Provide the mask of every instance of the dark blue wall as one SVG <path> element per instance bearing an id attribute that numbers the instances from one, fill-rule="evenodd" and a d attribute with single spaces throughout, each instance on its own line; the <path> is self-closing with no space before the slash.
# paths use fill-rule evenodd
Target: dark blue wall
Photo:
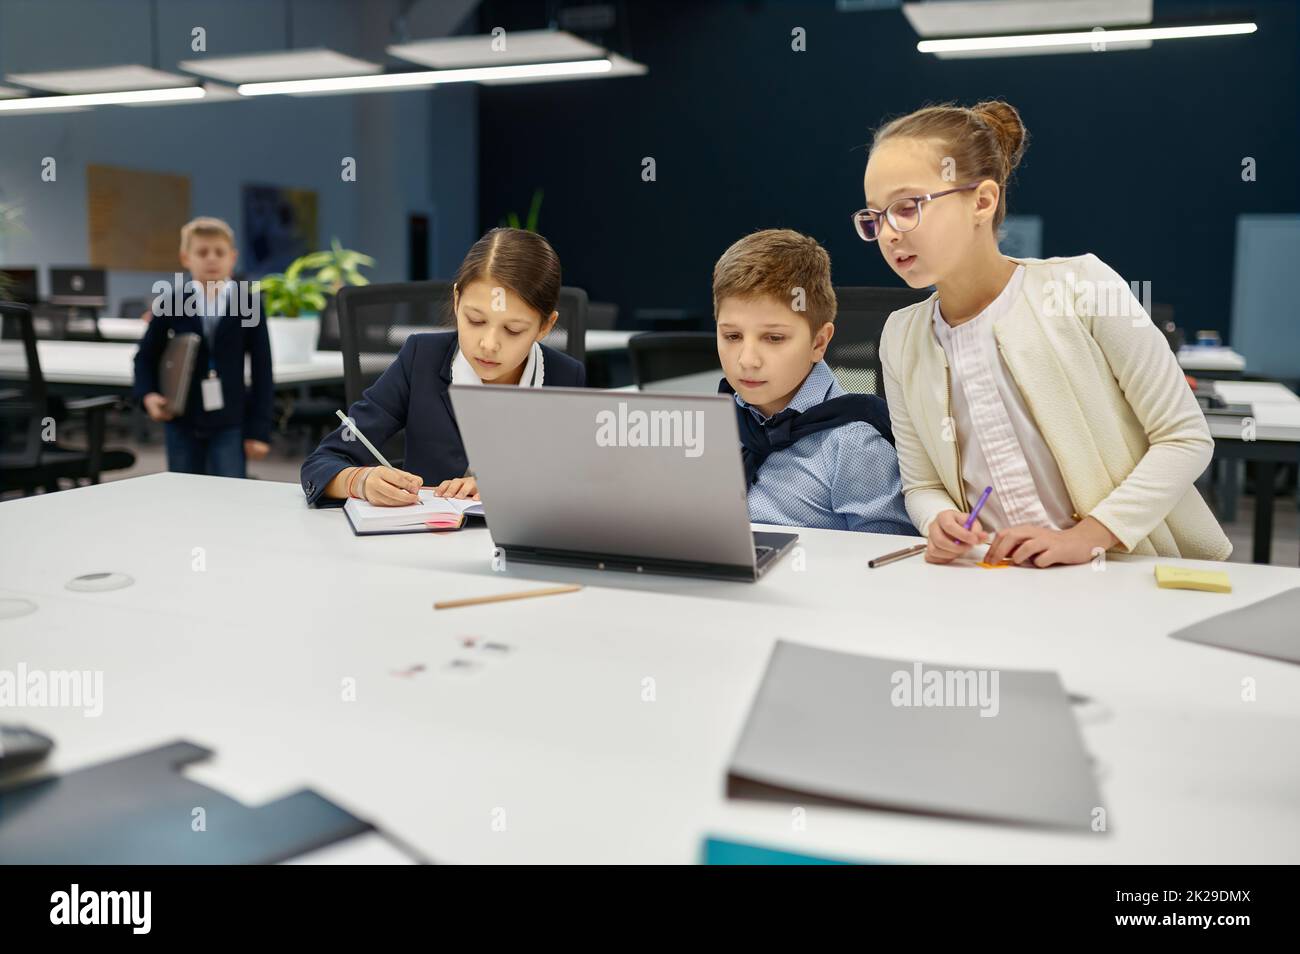
<path id="1" fill-rule="evenodd" d="M 483 228 L 495 225 L 508 210 L 525 210 L 533 187 L 545 188 L 540 230 L 558 247 L 568 283 L 586 287 L 594 299 L 616 301 L 626 316 L 634 307 L 682 307 L 708 314 L 712 263 L 728 244 L 754 228 L 781 226 L 808 232 L 829 248 L 837 284 L 898 285 L 876 251 L 855 238 L 848 215 L 863 204 L 861 182 L 870 132 L 882 119 L 933 101 L 1003 97 L 1021 109 L 1032 143 L 1010 190 L 1010 212 L 1043 216 L 1045 256 L 1095 252 L 1130 280 L 1151 281 L 1154 300 L 1171 303 L 1183 327 L 1229 329 L 1235 218 L 1240 212 L 1300 212 L 1300 158 L 1297 151 L 1297 5 L 1293 3 L 1219 4 L 1156 1 L 1157 19 L 1254 17 L 1260 30 L 1252 36 L 1168 41 L 1143 51 L 946 61 L 916 52 L 916 35 L 899 10 L 839 14 L 825 3 L 633 2 L 620 5 L 630 54 L 650 67 L 646 77 L 484 88 L 480 97 L 479 211 Z M 540 4 L 487 2 L 480 11 L 480 27 L 541 28 Z M 655 157 L 659 181 L 646 184 L 640 177 L 642 156 Z M 789 50 L 793 26 L 807 29 L 808 52 Z M 1243 156 L 1258 160 L 1258 182 L 1241 182 Z"/>

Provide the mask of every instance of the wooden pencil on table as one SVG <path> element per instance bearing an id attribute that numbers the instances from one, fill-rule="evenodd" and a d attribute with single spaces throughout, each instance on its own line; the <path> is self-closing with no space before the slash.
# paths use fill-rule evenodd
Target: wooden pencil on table
<path id="1" fill-rule="evenodd" d="M 434 603 L 434 609 L 445 609 L 490 603 L 522 599 L 580 591 L 583 586 L 570 584 L 533 590 L 441 601 Z"/>

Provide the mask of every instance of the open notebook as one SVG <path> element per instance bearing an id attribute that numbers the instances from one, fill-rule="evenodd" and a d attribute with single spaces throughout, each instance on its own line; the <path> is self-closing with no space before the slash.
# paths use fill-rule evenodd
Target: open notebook
<path id="1" fill-rule="evenodd" d="M 356 498 L 348 499 L 343 508 L 356 534 L 360 535 L 456 529 L 463 524 L 465 516 L 482 516 L 484 512 L 481 501 L 469 499 L 454 499 L 435 496 L 432 489 L 421 489 L 419 503 L 398 507 L 378 506 Z"/>

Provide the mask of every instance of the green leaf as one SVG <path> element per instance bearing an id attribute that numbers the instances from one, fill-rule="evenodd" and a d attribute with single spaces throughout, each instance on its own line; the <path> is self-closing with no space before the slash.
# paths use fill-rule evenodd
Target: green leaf
<path id="1" fill-rule="evenodd" d="M 527 231 L 536 233 L 538 229 L 540 210 L 543 198 L 543 190 L 539 188 L 534 191 L 530 206 L 526 227 Z"/>

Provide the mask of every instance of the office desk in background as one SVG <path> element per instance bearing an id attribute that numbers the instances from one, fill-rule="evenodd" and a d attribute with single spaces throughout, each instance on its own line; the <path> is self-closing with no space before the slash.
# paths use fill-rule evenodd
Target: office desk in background
<path id="1" fill-rule="evenodd" d="M 98 393 L 130 394 L 134 381 L 134 358 L 138 345 L 134 343 L 63 341 L 38 341 L 37 346 L 41 369 L 46 382 L 53 389 L 81 394 Z M 302 364 L 273 364 L 273 380 L 278 389 L 314 384 L 341 383 L 344 379 L 340 352 L 317 352 L 310 362 Z M 26 358 L 20 343 L 0 341 L 0 381 L 27 381 Z"/>
<path id="2" fill-rule="evenodd" d="M 1300 585 L 1300 569 L 1233 565 L 1231 595 L 1158 589 L 1153 564 L 1222 565 L 1131 557 L 1051 570 L 936 567 L 917 559 L 870 571 L 865 561 L 906 542 L 905 538 L 800 529 L 801 545 L 756 585 L 514 565 L 493 573 L 491 535 L 481 527 L 454 533 L 355 537 L 340 510 L 308 510 L 295 484 L 158 474 L 0 504 L 0 597 L 33 599 L 37 612 L 0 622 L 4 656 L 33 668 L 102 670 L 105 709 L 97 720 L 72 709 L 27 709 L 13 716 L 57 740 L 48 768 L 61 772 L 183 737 L 216 750 L 215 759 L 189 774 L 255 805 L 305 784 L 439 860 L 454 862 L 692 862 L 706 833 L 818 856 L 919 862 L 1299 862 L 1300 847 L 1300 667 L 1169 639 L 1170 631 Z M 788 804 L 727 801 L 725 769 L 777 638 L 847 651 L 974 668 L 1039 668 L 1059 671 L 1066 689 L 1094 701 L 1079 713 L 1082 735 L 1100 776 L 1108 831 L 1080 835 L 883 811 L 805 806 L 805 827 L 795 828 Z M 576 594 L 434 612 L 434 600 L 513 591 L 557 581 L 588 584 Z M 467 635 L 504 642 L 516 651 L 470 675 L 444 671 Z M 135 585 L 103 593 L 70 592 L 63 584 L 74 575 L 99 571 L 127 572 Z M 1240 698 L 1245 677 L 1257 681 L 1257 702 Z"/>
<path id="3" fill-rule="evenodd" d="M 138 318 L 124 317 L 100 317 L 97 321 L 100 334 L 110 341 L 138 341 L 143 335 L 147 324 Z M 626 350 L 628 340 L 637 332 L 613 330 L 590 329 L 585 332 L 585 347 L 588 352 L 597 352 Z"/>
<path id="4" fill-rule="evenodd" d="M 101 336 L 110 341 L 137 341 L 143 336 L 147 323 L 138 317 L 112 317 L 100 316 L 96 323 Z"/>
<path id="5" fill-rule="evenodd" d="M 1274 518 L 1276 469 L 1278 464 L 1294 463 L 1300 469 L 1300 397 L 1283 385 L 1275 382 L 1237 381 L 1216 381 L 1213 388 L 1226 403 L 1251 405 L 1255 431 L 1249 435 L 1240 419 L 1207 413 L 1207 419 L 1215 445 L 1215 458 L 1228 462 L 1220 487 L 1220 520 L 1234 521 L 1242 476 L 1239 463 L 1252 462 L 1255 466 L 1255 503 L 1252 556 L 1254 563 L 1270 562 Z"/>
<path id="6" fill-rule="evenodd" d="M 1246 358 L 1227 347 L 1204 347 L 1188 346 L 1178 350 L 1177 355 L 1180 366 L 1183 370 L 1194 374 L 1199 372 L 1206 376 L 1217 377 L 1236 377 L 1246 369 Z"/>

